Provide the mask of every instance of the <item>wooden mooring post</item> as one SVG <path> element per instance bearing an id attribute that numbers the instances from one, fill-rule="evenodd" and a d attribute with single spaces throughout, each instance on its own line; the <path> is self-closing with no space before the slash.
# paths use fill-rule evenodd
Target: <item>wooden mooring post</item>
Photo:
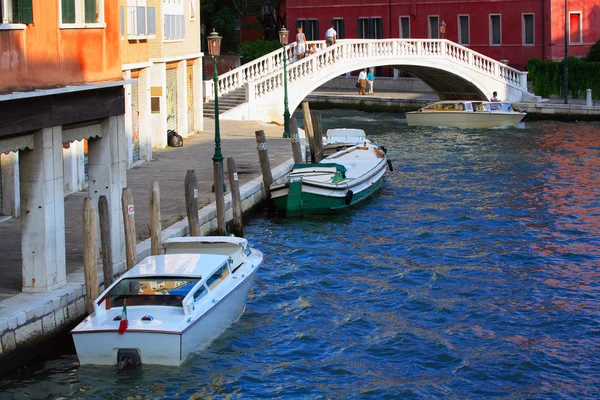
<path id="1" fill-rule="evenodd" d="M 315 162 L 320 162 L 322 158 L 323 140 L 323 136 L 321 120 L 321 111 L 311 111 L 311 116 L 315 146 Z"/>
<path id="2" fill-rule="evenodd" d="M 130 189 L 126 187 L 122 191 L 122 207 L 124 226 L 125 233 L 126 255 L 127 271 L 137 264 L 136 241 L 135 221 L 133 197 Z"/>
<path id="3" fill-rule="evenodd" d="M 304 119 L 304 130 L 309 142 L 309 146 L 311 155 L 310 160 L 311 163 L 316 163 L 315 158 L 317 151 L 315 140 L 312 120 L 310 111 L 309 102 L 303 102 L 302 104 Z M 306 161 L 309 162 L 309 160 Z"/>
<path id="4" fill-rule="evenodd" d="M 224 179 L 223 162 L 222 161 L 218 162 L 214 162 L 213 175 L 214 181 L 215 197 L 217 217 L 217 232 L 219 236 L 227 236 L 227 231 L 226 227 L 224 193 Z"/>
<path id="5" fill-rule="evenodd" d="M 237 170 L 235 162 L 233 158 L 229 157 L 227 160 L 227 165 L 229 181 L 231 190 L 232 202 L 232 210 L 233 218 L 232 222 L 234 235 L 238 237 L 243 237 L 243 231 L 242 208 L 238 177 Z"/>
<path id="6" fill-rule="evenodd" d="M 272 185 L 273 181 L 270 165 L 268 154 L 268 149 L 265 134 L 263 130 L 255 131 L 258 152 L 260 164 L 261 168 L 266 199 L 271 199 L 270 186 Z"/>
<path id="7" fill-rule="evenodd" d="M 289 124 L 291 139 L 291 143 L 293 154 L 294 163 L 299 164 L 303 163 L 302 151 L 300 141 L 298 129 L 297 119 L 293 117 L 290 120 Z"/>
<path id="8" fill-rule="evenodd" d="M 189 236 L 200 236 L 200 229 L 198 215 L 198 191 L 196 175 L 194 170 L 188 170 L 185 179 L 185 191 L 186 209 L 189 231 Z"/>
<path id="9" fill-rule="evenodd" d="M 84 265 L 84 269 L 86 292 L 86 310 L 89 315 L 93 312 L 93 303 L 98 295 L 97 251 L 97 233 L 96 210 L 92 198 L 88 197 L 84 199 L 83 211 Z"/>
<path id="10" fill-rule="evenodd" d="M 160 190 L 158 181 L 154 180 L 151 185 L 150 192 L 150 222 L 151 244 L 151 255 L 160 255 L 161 251 L 161 223 L 160 200 Z"/>
<path id="11" fill-rule="evenodd" d="M 104 195 L 100 195 L 98 202 L 98 206 L 100 230 L 101 247 L 103 268 L 104 286 L 107 289 L 114 281 L 114 277 L 112 249 L 110 213 L 107 197 Z"/>

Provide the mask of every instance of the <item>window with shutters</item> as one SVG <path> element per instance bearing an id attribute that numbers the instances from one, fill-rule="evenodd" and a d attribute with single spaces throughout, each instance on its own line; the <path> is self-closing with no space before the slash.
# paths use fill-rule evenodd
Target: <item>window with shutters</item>
<path id="1" fill-rule="evenodd" d="M 302 27 L 302 29 L 307 41 L 319 40 L 319 29 L 318 20 L 308 19 L 303 20 L 296 20 L 296 27 Z M 295 39 L 296 34 L 293 38 Z"/>
<path id="2" fill-rule="evenodd" d="M 92 28 L 105 27 L 104 18 L 104 0 L 60 0 L 60 6 L 61 28 Z"/>
<path id="3" fill-rule="evenodd" d="M 337 34 L 337 39 L 343 39 L 344 37 L 344 22 L 343 18 L 335 18 L 332 20 L 332 24 Z"/>
<path id="4" fill-rule="evenodd" d="M 458 16 L 459 28 L 459 44 L 464 45 L 469 45 L 470 43 L 469 15 L 460 15 Z"/>
<path id="5" fill-rule="evenodd" d="M 359 38 L 368 39 L 375 39 L 382 38 L 383 34 L 382 28 L 383 30 L 382 18 L 377 17 L 373 18 L 359 18 L 358 22 L 358 26 Z"/>
<path id="6" fill-rule="evenodd" d="M 162 0 L 163 24 L 163 41 L 182 41 L 185 37 L 185 23 L 186 21 L 184 13 L 184 0 Z"/>
<path id="7" fill-rule="evenodd" d="M 489 41 L 490 45 L 495 46 L 502 44 L 501 39 L 501 16 L 498 14 L 490 14 L 489 17 L 490 18 L 489 33 L 490 40 Z"/>
<path id="8" fill-rule="evenodd" d="M 428 20 L 429 24 L 429 38 L 432 39 L 438 39 L 439 37 L 439 17 L 437 16 L 429 16 Z"/>
<path id="9" fill-rule="evenodd" d="M 32 0 L 0 0 L 0 29 L 24 29 L 24 25 L 33 23 Z"/>

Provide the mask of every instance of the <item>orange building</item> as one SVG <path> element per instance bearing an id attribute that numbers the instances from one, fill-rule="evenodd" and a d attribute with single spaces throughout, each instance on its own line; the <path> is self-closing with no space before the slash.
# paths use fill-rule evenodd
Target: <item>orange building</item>
<path id="1" fill-rule="evenodd" d="M 22 291 L 45 293 L 67 285 L 67 272 L 65 244 L 65 217 L 72 210 L 65 210 L 64 193 L 83 189 L 87 182 L 90 197 L 97 203 L 99 196 L 105 195 L 109 201 L 112 223 L 113 256 L 115 261 L 124 259 L 122 224 L 120 220 L 120 191 L 126 184 L 126 145 L 124 126 L 124 94 L 120 45 L 119 18 L 120 10 L 117 2 L 112 0 L 0 0 L 0 173 L 0 213 L 6 216 L 21 216 Z"/>

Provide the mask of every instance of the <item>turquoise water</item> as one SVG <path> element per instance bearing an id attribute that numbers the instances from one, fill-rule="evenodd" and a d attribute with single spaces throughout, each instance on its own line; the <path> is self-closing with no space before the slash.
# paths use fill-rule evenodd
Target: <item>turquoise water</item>
<path id="1" fill-rule="evenodd" d="M 371 138 L 387 147 L 395 169 L 386 175 L 382 190 L 361 206 L 336 216 L 286 220 L 267 209 L 254 216 L 245 229 L 249 241 L 266 255 L 243 317 L 208 348 L 195 354 L 183 368 L 143 367 L 135 371 L 118 372 L 111 368 L 80 367 L 71 351 L 0 378 L 0 398 L 95 398 L 295 398 L 306 399 L 345 398 L 529 398 L 599 398 L 600 388 L 600 124 L 547 122 L 525 123 L 517 128 L 466 131 L 440 128 L 409 128 L 398 115 L 335 111 L 322 112 L 325 127 L 357 127 L 365 129 Z"/>

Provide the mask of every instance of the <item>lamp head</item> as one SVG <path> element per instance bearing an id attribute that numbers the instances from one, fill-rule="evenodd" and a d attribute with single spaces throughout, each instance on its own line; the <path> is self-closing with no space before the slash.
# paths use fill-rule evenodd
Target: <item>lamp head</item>
<path id="1" fill-rule="evenodd" d="M 282 26 L 281 30 L 279 31 L 279 35 L 280 43 L 284 46 L 288 44 L 288 37 L 289 31 L 284 27 L 286 26 Z"/>
<path id="2" fill-rule="evenodd" d="M 208 44 L 208 51 L 210 55 L 214 57 L 218 57 L 220 54 L 220 49 L 221 41 L 222 37 L 220 37 L 213 27 L 213 31 L 209 34 L 207 38 Z"/>

